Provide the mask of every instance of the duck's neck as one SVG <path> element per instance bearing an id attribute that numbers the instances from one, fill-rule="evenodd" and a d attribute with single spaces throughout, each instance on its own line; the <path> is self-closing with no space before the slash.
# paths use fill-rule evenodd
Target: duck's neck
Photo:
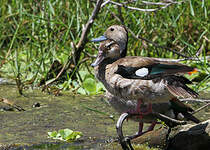
<path id="1" fill-rule="evenodd" d="M 124 49 L 123 51 L 122 49 L 121 55 L 120 53 L 121 58 L 126 57 L 127 53 L 127 42 Z"/>
<path id="2" fill-rule="evenodd" d="M 121 55 L 120 53 L 121 58 L 126 57 L 127 53 L 128 37 L 128 33 L 126 28 L 125 28 L 127 35 L 126 36 L 127 38 L 123 40 L 121 44 L 120 45 L 119 43 L 120 47 Z M 122 50 L 122 51 L 121 52 L 121 50 Z"/>
<path id="3" fill-rule="evenodd" d="M 108 65 L 106 64 L 111 64 L 121 58 L 121 57 L 117 58 L 107 58 L 102 61 L 101 64 L 105 64 Z"/>

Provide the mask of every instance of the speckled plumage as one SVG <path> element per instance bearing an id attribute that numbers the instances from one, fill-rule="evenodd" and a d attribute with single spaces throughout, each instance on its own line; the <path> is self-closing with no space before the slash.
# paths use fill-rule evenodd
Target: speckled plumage
<path id="1" fill-rule="evenodd" d="M 141 136 L 144 132 L 142 132 L 144 122 L 152 123 L 146 132 L 151 131 L 157 122 L 155 117 L 150 113 L 153 111 L 164 114 L 172 118 L 179 119 L 180 115 L 197 123 L 200 121 L 194 117 L 189 112 L 193 110 L 186 106 L 177 99 L 177 97 L 196 97 L 198 94 L 185 85 L 192 82 L 182 76 L 182 73 L 193 72 L 194 68 L 178 63 L 161 60 L 157 58 L 153 58 L 134 56 L 126 56 L 127 51 L 128 37 L 126 29 L 124 27 L 117 25 L 113 25 L 107 29 L 103 36 L 93 40 L 95 42 L 101 41 L 99 48 L 98 55 L 95 61 L 92 65 L 95 70 L 95 75 L 97 79 L 103 83 L 107 91 L 107 96 L 111 105 L 120 113 L 127 112 L 131 114 L 130 118 L 139 121 L 139 130 L 137 135 L 133 136 L 134 137 Z M 184 110 L 175 111 L 175 107 L 171 108 L 172 100 L 174 105 Z M 131 115 L 138 113 L 140 116 Z"/>
<path id="2" fill-rule="evenodd" d="M 112 94 L 120 98 L 125 99 L 131 99 L 136 100 L 141 99 L 145 103 L 155 103 L 166 102 L 178 96 L 183 97 L 196 97 L 197 93 L 190 89 L 185 84 L 191 82 L 184 77 L 177 76 L 173 74 L 182 74 L 188 72 L 193 71 L 194 68 L 178 63 L 171 62 L 167 61 L 161 61 L 155 58 L 142 57 L 136 56 L 130 56 L 124 57 L 126 53 L 127 39 L 127 32 L 122 26 L 114 25 L 107 29 L 104 35 L 107 36 L 107 40 L 100 43 L 98 57 L 95 62 L 95 74 L 97 79 L 102 82 L 108 91 Z M 119 65 L 127 67 L 137 67 L 152 66 L 153 68 L 161 64 L 165 64 L 163 65 L 169 66 L 169 69 L 166 68 L 163 73 L 157 74 L 151 79 L 130 79 L 126 78 L 121 75 L 116 73 Z M 179 78 L 181 80 L 184 78 L 187 82 L 179 82 Z M 111 31 L 112 28 L 115 31 Z M 171 70 L 170 66 L 173 66 Z M 100 61 L 97 60 L 100 59 Z"/>
<path id="3" fill-rule="evenodd" d="M 153 112 L 157 112 L 167 116 L 174 119 L 181 120 L 188 120 L 198 123 L 200 122 L 199 119 L 198 119 L 191 114 L 189 113 L 193 111 L 193 109 L 187 105 L 180 103 L 181 102 L 177 100 L 175 101 L 171 101 L 160 103 L 154 103 L 152 104 Z M 105 95 L 108 100 L 109 104 L 120 114 L 126 112 L 130 110 L 135 110 L 137 106 L 137 102 L 134 100 L 128 100 L 120 99 L 107 91 Z M 146 123 L 151 123 L 156 121 L 157 119 L 156 117 L 151 114 L 147 114 L 149 115 L 145 115 L 141 120 L 139 117 L 135 116 L 132 116 L 129 118 L 135 121 Z M 142 104 L 140 109 L 144 111 L 148 106 L 147 105 L 149 104 L 144 104 L 143 106 Z"/>

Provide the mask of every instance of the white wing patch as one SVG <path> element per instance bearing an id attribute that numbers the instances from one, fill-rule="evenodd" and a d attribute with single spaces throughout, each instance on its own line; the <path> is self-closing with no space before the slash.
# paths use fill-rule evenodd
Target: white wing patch
<path id="1" fill-rule="evenodd" d="M 149 72 L 147 68 L 143 68 L 136 70 L 135 75 L 140 76 L 138 77 L 143 77 L 147 75 L 148 75 Z"/>

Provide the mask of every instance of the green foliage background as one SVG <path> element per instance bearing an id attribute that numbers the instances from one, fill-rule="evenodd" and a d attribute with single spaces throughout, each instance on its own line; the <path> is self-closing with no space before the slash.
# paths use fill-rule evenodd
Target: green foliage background
<path id="1" fill-rule="evenodd" d="M 95 1 L 87 0 L 50 0 L 46 1 L 30 0 L 1 0 L 0 5 L 0 65 L 0 76 L 15 79 L 19 78 L 24 86 L 30 85 L 37 86 L 41 79 L 46 77 L 52 63 L 57 60 L 62 64 L 66 63 L 73 53 L 71 46 L 71 42 L 77 44 L 81 36 L 82 30 L 93 10 L 95 5 Z M 205 58 L 201 61 L 192 62 L 185 62 L 200 69 L 200 73 L 189 78 L 205 76 L 192 88 L 201 91 L 209 89 L 209 64 L 206 56 L 209 55 L 210 43 L 209 45 L 210 35 L 210 23 L 209 19 L 210 13 L 210 1 L 206 0 L 190 0 L 180 4 L 175 4 L 159 11 L 147 13 L 122 8 L 122 15 L 124 19 L 125 25 L 129 27 L 135 34 L 150 40 L 163 46 L 179 51 L 187 56 L 194 57 L 199 48 L 201 52 L 198 57 Z M 95 59 L 91 56 L 97 55 L 97 45 L 88 41 L 82 54 L 81 59 L 87 58 L 87 61 L 83 62 L 77 74 L 78 79 L 74 80 L 67 74 L 67 78 L 63 82 L 56 85 L 57 88 L 66 89 L 79 93 L 86 94 L 96 94 L 103 91 L 103 86 L 94 79 L 93 70 L 90 66 L 91 62 Z M 170 58 L 181 58 L 177 55 L 164 49 L 158 48 L 153 45 L 141 40 L 137 40 L 129 34 L 128 55 L 137 55 L 153 57 Z M 100 10 L 100 13 L 92 26 L 88 35 L 89 39 L 102 35 L 106 28 L 113 24 L 120 24 L 115 18 L 112 13 L 119 15 L 116 6 L 109 4 Z M 141 1 L 138 1 L 130 6 L 136 7 L 149 8 L 151 6 L 141 6 Z"/>

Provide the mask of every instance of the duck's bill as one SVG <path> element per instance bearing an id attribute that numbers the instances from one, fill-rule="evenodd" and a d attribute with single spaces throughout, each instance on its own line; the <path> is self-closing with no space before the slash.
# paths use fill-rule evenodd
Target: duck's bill
<path id="1" fill-rule="evenodd" d="M 108 39 L 104 36 L 101 36 L 97 38 L 91 40 L 91 42 L 100 42 Z"/>
<path id="2" fill-rule="evenodd" d="M 97 57 L 94 63 L 91 64 L 92 67 L 96 67 L 97 66 L 103 61 L 105 57 L 104 57 L 103 53 L 101 53 L 99 52 Z"/>

